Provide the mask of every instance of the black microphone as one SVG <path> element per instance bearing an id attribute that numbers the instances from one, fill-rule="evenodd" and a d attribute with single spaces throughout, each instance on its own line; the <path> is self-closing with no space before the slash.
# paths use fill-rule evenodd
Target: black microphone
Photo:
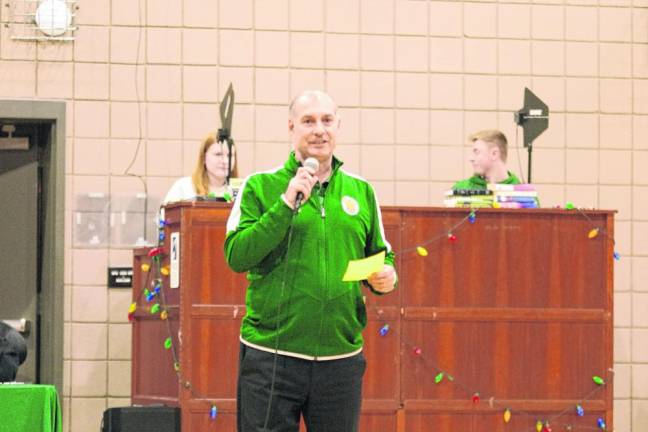
<path id="1" fill-rule="evenodd" d="M 309 157 L 304 161 L 303 166 L 310 169 L 316 173 L 319 168 L 319 162 L 314 157 Z M 294 211 L 298 211 L 301 206 L 303 198 L 303 193 L 298 192 L 296 197 Z"/>

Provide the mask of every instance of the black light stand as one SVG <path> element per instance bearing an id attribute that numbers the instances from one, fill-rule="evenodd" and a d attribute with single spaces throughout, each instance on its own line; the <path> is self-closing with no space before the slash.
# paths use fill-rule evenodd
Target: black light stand
<path id="1" fill-rule="evenodd" d="M 524 99 L 524 106 L 518 111 L 514 113 L 514 119 L 515 123 L 523 128 L 523 143 L 528 151 L 528 171 L 527 182 L 531 184 L 532 164 L 532 152 L 533 148 L 532 143 L 536 138 L 548 128 L 549 111 L 548 106 L 527 88 L 525 88 Z"/>
<path id="2" fill-rule="evenodd" d="M 217 136 L 218 143 L 227 143 L 228 151 L 228 164 L 226 180 L 226 183 L 229 187 L 232 170 L 232 156 L 234 140 L 231 137 L 232 122 L 234 103 L 234 93 L 232 83 L 230 83 L 227 91 L 220 105 L 220 114 L 222 127 L 218 129 Z"/>

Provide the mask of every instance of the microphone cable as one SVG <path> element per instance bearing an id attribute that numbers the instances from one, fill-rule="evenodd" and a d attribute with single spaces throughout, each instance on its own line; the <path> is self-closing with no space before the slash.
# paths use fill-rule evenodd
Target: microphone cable
<path id="1" fill-rule="evenodd" d="M 278 358 L 279 336 L 279 330 L 281 326 L 281 317 L 283 302 L 289 300 L 292 293 L 292 288 L 288 293 L 288 298 L 284 299 L 286 292 L 286 286 L 287 272 L 289 265 L 289 256 L 292 240 L 295 216 L 303 203 L 303 194 L 297 194 L 296 198 L 294 211 L 292 213 L 288 234 L 285 257 L 286 261 L 281 281 L 280 296 L 280 300 L 277 306 L 277 318 L 274 354 L 270 392 L 268 399 L 268 403 L 262 432 L 266 432 L 270 418 L 272 401 L 273 397 L 276 380 L 276 374 Z M 304 161 L 303 166 L 310 168 L 317 172 L 319 168 L 319 163 L 314 157 L 309 157 Z M 301 200 L 299 196 L 301 195 Z"/>
<path id="2" fill-rule="evenodd" d="M 289 265 L 288 259 L 292 240 L 294 221 L 297 212 L 293 212 L 291 218 L 290 224 L 288 232 L 288 237 L 285 257 L 286 261 L 281 281 L 280 296 L 280 300 L 277 306 L 277 323 L 275 329 L 276 333 L 273 364 L 270 390 L 263 428 L 263 432 L 266 432 L 270 418 L 272 401 L 275 387 L 278 358 L 279 336 L 279 330 L 281 326 L 281 314 L 284 301 L 284 295 L 286 291 L 286 286 L 287 272 Z M 292 293 L 291 289 L 288 294 Z"/>

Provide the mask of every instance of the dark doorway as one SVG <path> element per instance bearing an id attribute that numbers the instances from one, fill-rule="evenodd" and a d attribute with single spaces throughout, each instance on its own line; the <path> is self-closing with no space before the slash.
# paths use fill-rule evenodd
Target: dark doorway
<path id="1" fill-rule="evenodd" d="M 54 384 L 62 391 L 63 339 L 64 192 L 65 102 L 0 101 L 0 319 L 18 329 L 26 339 L 28 350 L 27 360 L 19 370 L 17 381 Z"/>
<path id="2" fill-rule="evenodd" d="M 46 124 L 0 121 L 0 204 L 2 208 L 2 225 L 0 239 L 0 304 L 0 319 L 13 326 L 21 332 L 27 343 L 28 352 L 26 361 L 19 370 L 17 381 L 40 383 L 39 363 L 40 353 L 40 330 L 39 296 L 42 289 L 40 280 L 43 222 L 41 199 L 42 167 L 39 161 L 48 145 L 51 126 Z"/>

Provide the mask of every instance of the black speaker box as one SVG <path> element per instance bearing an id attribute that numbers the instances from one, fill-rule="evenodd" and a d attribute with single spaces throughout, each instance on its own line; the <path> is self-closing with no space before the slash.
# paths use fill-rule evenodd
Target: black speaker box
<path id="1" fill-rule="evenodd" d="M 180 432 L 180 409 L 176 407 L 160 406 L 133 406 L 129 407 L 120 407 L 110 408 L 104 411 L 102 423 L 101 432 Z"/>

